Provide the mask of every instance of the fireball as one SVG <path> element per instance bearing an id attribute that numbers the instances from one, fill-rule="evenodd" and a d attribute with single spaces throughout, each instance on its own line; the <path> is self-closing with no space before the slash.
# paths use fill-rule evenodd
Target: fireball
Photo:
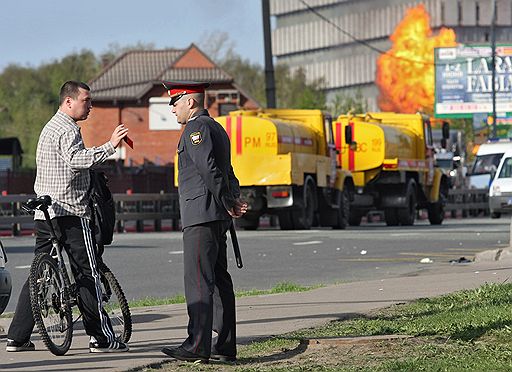
<path id="1" fill-rule="evenodd" d="M 402 113 L 414 113 L 420 111 L 432 113 L 434 104 L 434 87 L 435 83 L 434 70 L 434 48 L 456 46 L 456 35 L 452 29 L 442 28 L 435 37 L 430 26 L 430 17 L 423 4 L 419 4 L 418 6 L 408 9 L 403 19 L 398 25 L 390 38 L 393 44 L 390 50 L 378 58 L 377 62 L 376 83 L 379 89 L 379 106 L 382 111 L 390 111 Z"/>

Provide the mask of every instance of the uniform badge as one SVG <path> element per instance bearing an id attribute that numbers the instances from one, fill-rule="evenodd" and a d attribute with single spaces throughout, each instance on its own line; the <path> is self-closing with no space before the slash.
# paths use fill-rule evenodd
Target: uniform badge
<path id="1" fill-rule="evenodd" d="M 201 143 L 202 141 L 202 137 L 200 132 L 194 132 L 190 134 L 191 143 L 194 145 L 197 145 Z"/>

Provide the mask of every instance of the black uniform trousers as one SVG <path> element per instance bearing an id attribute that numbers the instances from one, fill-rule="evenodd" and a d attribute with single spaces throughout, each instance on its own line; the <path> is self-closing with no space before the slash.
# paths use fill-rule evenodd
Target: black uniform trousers
<path id="1" fill-rule="evenodd" d="M 74 216 L 56 217 L 51 220 L 56 234 L 61 244 L 65 249 L 69 258 L 72 273 L 78 288 L 79 298 L 78 305 L 82 315 L 83 324 L 87 334 L 93 337 L 99 342 L 112 342 L 115 338 L 110 320 L 102 305 L 102 293 L 96 258 L 94 235 L 91 229 L 91 220 Z M 25 342 L 29 340 L 35 324 L 33 318 L 30 302 L 28 278 L 20 294 L 13 319 L 8 332 L 8 338 L 20 342 Z M 46 221 L 35 221 L 36 238 L 35 253 L 45 252 L 49 253 L 52 247 L 50 236 L 50 228 Z"/>
<path id="2" fill-rule="evenodd" d="M 205 357 L 209 357 L 211 353 L 229 356 L 236 356 L 236 329 L 235 300 L 232 280 L 227 268 L 227 238 L 226 234 L 232 221 L 221 220 L 187 227 L 183 229 L 184 252 L 184 271 L 185 293 L 189 318 L 188 329 L 188 337 L 182 345 L 186 350 Z M 218 334 L 212 346 L 212 330 Z"/>

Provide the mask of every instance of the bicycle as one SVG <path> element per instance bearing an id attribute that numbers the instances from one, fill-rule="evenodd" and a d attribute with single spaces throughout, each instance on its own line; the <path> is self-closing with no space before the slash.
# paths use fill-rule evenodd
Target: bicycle
<path id="1" fill-rule="evenodd" d="M 29 291 L 33 317 L 39 333 L 46 347 L 55 355 L 63 355 L 70 349 L 73 333 L 73 325 L 80 319 L 81 315 L 73 319 L 73 307 L 78 305 L 78 291 L 75 283 L 71 282 L 62 252 L 62 247 L 51 224 L 48 209 L 52 202 L 50 196 L 42 196 L 36 199 L 30 199 L 23 205 L 23 209 L 33 213 L 36 209 L 42 211 L 49 226 L 52 246 L 50 253 L 43 252 L 36 255 L 31 265 L 29 277 Z M 100 275 L 104 308 L 110 318 L 116 338 L 123 343 L 127 343 L 131 337 L 132 329 L 132 320 L 127 300 L 119 283 L 112 272 L 105 264 L 99 255 L 98 260 L 98 269 Z"/>

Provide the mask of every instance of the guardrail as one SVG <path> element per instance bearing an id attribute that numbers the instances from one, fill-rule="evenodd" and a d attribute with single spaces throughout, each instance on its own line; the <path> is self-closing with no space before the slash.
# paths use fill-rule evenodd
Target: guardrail
<path id="1" fill-rule="evenodd" d="M 113 194 L 116 205 L 116 228 L 119 233 L 125 231 L 125 221 L 136 221 L 136 232 L 144 232 L 144 221 L 154 220 L 154 231 L 161 231 L 162 225 L 162 220 L 172 220 L 172 230 L 179 230 L 179 202 L 177 193 L 166 193 L 158 194 L 142 193 L 140 194 Z M 450 191 L 448 201 L 444 210 L 451 213 L 452 217 L 457 217 L 459 210 L 462 217 L 475 216 L 481 213 L 489 215 L 488 200 L 488 189 L 455 189 Z M 7 195 L 0 197 L 0 226 L 11 226 L 12 235 L 19 235 L 22 223 L 32 223 L 33 217 L 22 210 L 20 205 L 35 195 Z"/>
<path id="2" fill-rule="evenodd" d="M 162 225 L 162 220 L 172 220 L 172 230 L 177 230 L 179 227 L 179 202 L 177 193 L 145 194 L 112 194 L 116 204 L 116 228 L 118 232 L 124 231 L 125 221 L 136 221 L 136 230 L 140 232 L 144 231 L 144 220 L 154 220 L 154 231 L 161 231 Z M 0 196 L 0 226 L 4 225 L 10 226 L 12 235 L 16 236 L 20 234 L 21 224 L 33 222 L 33 216 L 24 212 L 21 208 L 22 203 L 36 195 L 7 195 L 5 196 Z"/>
<path id="3" fill-rule="evenodd" d="M 456 217 L 458 211 L 461 211 L 461 217 L 476 216 L 483 212 L 484 216 L 489 214 L 488 196 L 489 189 L 485 188 L 486 189 L 452 189 L 450 191 L 447 203 L 445 207 L 445 211 L 451 212 L 452 217 Z"/>

